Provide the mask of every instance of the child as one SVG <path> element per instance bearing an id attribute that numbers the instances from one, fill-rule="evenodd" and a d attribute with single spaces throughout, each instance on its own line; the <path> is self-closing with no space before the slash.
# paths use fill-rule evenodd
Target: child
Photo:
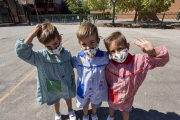
<path id="1" fill-rule="evenodd" d="M 123 118 L 124 120 L 128 120 L 129 118 L 129 112 L 131 111 L 134 98 L 135 95 L 138 89 L 144 80 L 148 71 L 148 70 L 152 69 L 156 67 L 161 67 L 165 65 L 169 60 L 169 56 L 166 48 L 163 46 L 158 47 L 154 49 L 153 45 L 148 41 L 144 39 L 134 40 L 134 44 L 135 44 L 141 48 L 143 52 L 148 54 L 148 56 L 143 55 L 139 54 L 135 54 L 133 57 L 130 53 L 129 55 L 128 51 L 130 46 L 127 42 L 125 37 L 121 32 L 117 31 L 108 36 L 104 41 L 106 47 L 111 57 L 111 59 L 109 63 L 106 67 L 106 78 L 108 86 L 108 95 L 109 99 L 108 101 L 109 107 L 109 111 L 110 115 L 108 116 L 107 120 L 114 120 L 114 110 L 118 110 L 122 111 Z"/>
<path id="2" fill-rule="evenodd" d="M 92 112 L 91 116 L 92 120 L 98 120 L 98 118 L 96 114 L 96 110 L 101 106 L 102 102 L 103 101 L 107 101 L 108 99 L 108 89 L 105 77 L 105 67 L 108 63 L 109 62 L 108 55 L 106 52 L 102 51 L 98 48 L 98 45 L 100 41 L 100 38 L 98 38 L 98 31 L 96 26 L 90 23 L 83 23 L 78 29 L 76 35 L 77 33 L 77 38 L 79 39 L 79 43 L 81 47 L 82 51 L 79 53 L 77 57 L 73 57 L 73 64 L 74 66 L 77 70 L 78 77 L 77 82 L 78 87 L 77 88 L 77 107 L 79 108 L 83 108 L 84 116 L 83 115 L 83 120 L 89 120 L 88 110 L 89 106 L 90 101 L 91 102 Z"/>
<path id="3" fill-rule="evenodd" d="M 56 27 L 54 26 L 50 23 L 44 23 L 41 25 L 36 25 L 35 29 L 33 30 L 25 40 L 23 39 L 19 39 L 16 44 L 15 47 L 15 51 L 18 57 L 19 57 L 23 60 L 35 66 L 36 66 L 38 75 L 37 84 L 37 100 L 38 104 L 43 105 L 41 104 L 47 103 L 47 105 L 53 105 L 56 114 L 55 116 L 55 120 L 61 120 L 61 115 L 59 111 L 60 103 L 59 104 L 60 98 L 64 98 L 66 101 L 68 109 L 70 120 L 76 120 L 76 117 L 74 112 L 72 108 L 72 103 L 71 99 L 76 96 L 76 91 L 75 93 L 76 88 L 73 68 L 71 62 L 72 56 L 71 58 L 71 53 L 62 47 L 62 38 L 59 34 Z M 32 50 L 33 45 L 32 43 L 33 39 L 37 36 L 38 40 L 44 45 L 45 45 L 46 49 L 35 51 Z"/>

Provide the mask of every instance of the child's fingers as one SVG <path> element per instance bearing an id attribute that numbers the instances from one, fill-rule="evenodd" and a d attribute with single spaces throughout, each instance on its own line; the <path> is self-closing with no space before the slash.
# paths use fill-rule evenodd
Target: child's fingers
<path id="1" fill-rule="evenodd" d="M 145 43 L 147 41 L 144 37 L 143 40 Z"/>
<path id="2" fill-rule="evenodd" d="M 144 41 L 140 38 L 137 39 L 141 42 L 142 42 Z"/>
<path id="3" fill-rule="evenodd" d="M 134 40 L 134 44 L 135 44 L 140 47 L 141 43 L 140 41 L 136 40 Z"/>

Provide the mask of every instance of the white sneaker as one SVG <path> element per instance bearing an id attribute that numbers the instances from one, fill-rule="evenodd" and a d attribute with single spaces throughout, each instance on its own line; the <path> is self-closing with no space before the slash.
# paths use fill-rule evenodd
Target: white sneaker
<path id="1" fill-rule="evenodd" d="M 55 120 L 61 120 L 61 114 L 60 113 L 58 114 L 55 115 Z"/>
<path id="2" fill-rule="evenodd" d="M 75 110 L 68 110 L 69 115 L 69 119 L 72 120 L 76 120 L 76 115 L 74 111 Z"/>
<path id="3" fill-rule="evenodd" d="M 88 116 L 84 116 L 83 114 L 83 120 L 89 120 L 89 114 Z"/>
<path id="4" fill-rule="evenodd" d="M 112 119 L 109 114 L 107 120 L 114 120 L 114 116 Z"/>
<path id="5" fill-rule="evenodd" d="M 97 114 L 93 115 L 92 113 L 91 116 L 92 120 L 98 120 Z"/>

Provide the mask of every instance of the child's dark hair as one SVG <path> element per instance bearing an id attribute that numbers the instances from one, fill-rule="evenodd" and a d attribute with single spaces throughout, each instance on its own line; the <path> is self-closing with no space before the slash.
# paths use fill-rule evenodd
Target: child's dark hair
<path id="1" fill-rule="evenodd" d="M 52 23 L 46 22 L 48 23 L 43 23 L 42 26 L 42 30 L 38 33 L 37 37 L 39 41 L 40 42 L 45 45 L 46 44 L 50 42 L 51 40 L 55 40 L 55 38 L 59 38 L 58 39 L 60 38 L 59 32 L 58 32 L 56 27 L 51 24 Z"/>
<path id="2" fill-rule="evenodd" d="M 88 22 L 89 23 L 84 23 L 81 25 L 79 27 L 76 33 L 77 37 L 79 40 L 80 41 L 84 38 L 91 35 L 95 34 L 98 41 L 98 31 L 97 27 L 93 24 Z"/>
<path id="3" fill-rule="evenodd" d="M 104 43 L 106 47 L 107 50 L 109 50 L 109 47 L 113 40 L 114 42 L 116 39 L 117 42 L 121 42 L 122 41 L 126 47 L 127 45 L 127 41 L 125 37 L 120 31 L 115 31 L 117 32 L 114 32 L 104 39 Z"/>

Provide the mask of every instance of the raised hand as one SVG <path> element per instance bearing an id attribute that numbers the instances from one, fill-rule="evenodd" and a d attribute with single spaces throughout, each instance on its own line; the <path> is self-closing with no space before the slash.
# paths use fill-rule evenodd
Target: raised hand
<path id="1" fill-rule="evenodd" d="M 31 44 L 34 38 L 34 36 L 35 38 L 40 30 L 41 32 L 42 26 L 39 24 L 37 24 L 35 28 L 33 30 L 25 40 L 24 43 L 27 44 Z"/>
<path id="2" fill-rule="evenodd" d="M 144 39 L 138 38 L 138 40 L 134 40 L 134 44 L 135 44 L 140 47 L 143 52 L 153 56 L 157 56 L 159 53 L 159 51 L 156 51 L 153 46 L 150 42 L 143 38 Z"/>
<path id="3" fill-rule="evenodd" d="M 42 27 L 40 24 L 37 24 L 33 31 L 31 33 L 32 37 L 36 37 L 39 31 L 41 31 Z"/>

